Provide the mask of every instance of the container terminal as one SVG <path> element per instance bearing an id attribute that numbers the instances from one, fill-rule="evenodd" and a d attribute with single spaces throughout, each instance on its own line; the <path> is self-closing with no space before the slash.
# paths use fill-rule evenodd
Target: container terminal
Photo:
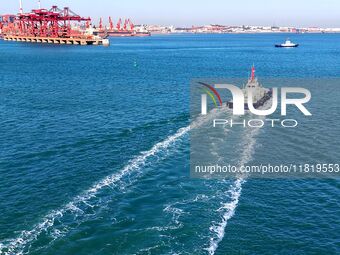
<path id="1" fill-rule="evenodd" d="M 66 7 L 60 9 L 56 6 L 54 6 L 50 9 L 41 8 L 40 0 L 38 3 L 40 8 L 32 10 L 30 13 L 23 13 L 22 0 L 18 0 L 20 6 L 18 15 L 2 15 L 0 18 L 0 32 L 2 40 L 11 41 L 38 43 L 62 44 L 79 45 L 98 45 L 109 46 L 109 41 L 108 39 L 95 34 L 91 24 L 91 17 L 82 17 L 73 12 L 70 8 Z"/>
<path id="2" fill-rule="evenodd" d="M 151 33 L 143 26 L 135 26 L 130 19 L 125 19 L 123 24 L 121 17 L 115 25 L 109 16 L 109 26 L 103 26 L 103 19 L 101 18 L 97 27 L 92 25 L 90 17 L 85 18 L 76 14 L 67 7 L 60 9 L 55 5 L 50 9 L 41 8 L 40 0 L 38 2 L 38 9 L 34 9 L 29 13 L 23 13 L 22 0 L 19 0 L 19 13 L 16 15 L 9 14 L 0 16 L 0 38 L 9 41 L 13 41 L 39 43 L 66 44 L 81 45 L 98 45 L 109 46 L 109 42 L 108 37 L 126 37 L 151 36 Z"/>

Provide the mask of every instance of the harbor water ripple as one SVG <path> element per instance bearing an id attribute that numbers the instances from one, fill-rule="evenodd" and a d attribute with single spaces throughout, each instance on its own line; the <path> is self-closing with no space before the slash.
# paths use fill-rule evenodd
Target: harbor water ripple
<path id="1" fill-rule="evenodd" d="M 273 45 L 284 40 L 287 34 L 228 35 L 158 35 L 147 38 L 112 38 L 110 47 L 85 47 L 62 45 L 43 45 L 0 41 L 0 226 L 0 255 L 29 254 L 38 255 L 175 254 L 340 254 L 339 179 L 258 179 L 246 178 L 219 180 L 196 180 L 189 177 L 190 129 L 198 127 L 202 120 L 189 118 L 190 80 L 194 78 L 229 77 L 247 77 L 251 65 L 255 62 L 258 78 L 335 78 L 340 76 L 340 34 L 297 34 L 290 37 L 301 45 L 294 49 L 276 49 Z M 310 128 L 299 128 L 293 131 L 266 128 L 231 132 L 227 130 L 223 141 L 216 143 L 233 149 L 230 153 L 230 161 L 240 165 L 258 162 L 289 163 L 319 159 L 323 161 L 337 161 L 340 157 L 337 139 L 340 133 L 336 120 L 340 118 L 339 89 L 326 84 L 322 87 L 310 87 L 314 97 L 310 107 L 314 118 L 310 120 Z"/>

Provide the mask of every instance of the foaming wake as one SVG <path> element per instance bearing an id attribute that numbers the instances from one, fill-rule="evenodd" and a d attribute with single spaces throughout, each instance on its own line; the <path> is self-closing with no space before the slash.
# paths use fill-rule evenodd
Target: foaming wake
<path id="1" fill-rule="evenodd" d="M 146 164 L 148 159 L 168 149 L 172 145 L 189 132 L 190 129 L 196 128 L 209 121 L 222 112 L 221 109 L 214 109 L 209 113 L 208 117 L 199 117 L 188 126 L 180 129 L 174 134 L 168 137 L 164 140 L 154 145 L 150 150 L 143 152 L 130 161 L 126 166 L 116 173 L 106 177 L 100 181 L 96 183 L 91 187 L 80 195 L 75 197 L 72 201 L 60 208 L 52 211 L 43 217 L 40 222 L 33 226 L 31 230 L 23 230 L 16 238 L 3 240 L 0 244 L 0 255 L 20 255 L 26 253 L 31 245 L 31 243 L 38 239 L 42 233 L 46 233 L 57 224 L 62 225 L 62 219 L 68 215 L 73 215 L 76 219 L 79 214 L 84 214 L 85 209 L 93 209 L 94 206 L 90 203 L 91 199 L 94 199 L 98 193 L 105 188 L 114 186 L 126 176 L 141 169 Z M 57 229 L 50 234 L 52 241 L 58 238 L 69 231 L 69 229 L 66 225 L 61 231 Z"/>
<path id="2" fill-rule="evenodd" d="M 210 243 L 208 248 L 206 249 L 210 255 L 214 255 L 218 247 L 219 243 L 223 240 L 228 222 L 234 215 L 239 202 L 242 190 L 242 185 L 246 180 L 246 176 L 239 176 L 229 188 L 225 193 L 226 196 L 230 197 L 230 201 L 225 203 L 221 203 L 221 207 L 217 211 L 221 213 L 221 218 L 220 222 L 212 224 L 210 228 L 212 235 L 210 239 Z M 259 129 L 253 129 L 244 135 L 244 140 L 245 148 L 241 156 L 238 166 L 240 167 L 244 165 L 251 160 L 254 149 L 256 142 L 256 138 L 255 138 L 259 131 Z"/>
<path id="3" fill-rule="evenodd" d="M 178 130 L 175 134 L 170 136 L 163 141 L 156 144 L 148 151 L 144 152 L 129 162 L 126 166 L 116 173 L 108 176 L 91 187 L 80 195 L 76 197 L 70 202 L 61 208 L 57 210 L 52 211 L 41 219 L 42 220 L 31 229 L 22 231 L 17 238 L 3 241 L 0 245 L 0 255 L 11 255 L 16 254 L 18 255 L 23 254 L 28 245 L 38 238 L 40 234 L 41 234 L 49 229 L 66 214 L 75 214 L 83 210 L 79 209 L 85 204 L 91 207 L 89 203 L 90 199 L 95 197 L 99 191 L 106 187 L 113 185 L 119 181 L 125 176 L 143 167 L 146 163 L 148 159 L 158 153 L 167 149 L 190 130 L 190 126 L 188 126 Z"/>

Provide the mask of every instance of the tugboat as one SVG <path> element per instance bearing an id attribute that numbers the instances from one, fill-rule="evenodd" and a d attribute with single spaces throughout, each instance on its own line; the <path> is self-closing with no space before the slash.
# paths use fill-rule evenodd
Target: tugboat
<path id="1" fill-rule="evenodd" d="M 292 43 L 289 38 L 288 38 L 285 43 L 281 44 L 276 44 L 275 47 L 284 48 L 290 48 L 297 47 L 300 45 L 298 44 Z"/>
<path id="2" fill-rule="evenodd" d="M 244 95 L 245 95 L 245 103 L 244 108 L 245 110 L 249 110 L 248 101 L 248 93 L 251 89 L 252 95 L 252 100 L 254 108 L 257 109 L 265 104 L 272 96 L 272 89 L 263 88 L 261 84 L 260 84 L 255 76 L 255 67 L 253 66 L 251 70 L 251 76 L 248 80 L 247 84 L 244 85 L 242 90 Z M 227 102 L 227 107 L 233 109 L 233 102 L 232 100 Z"/>

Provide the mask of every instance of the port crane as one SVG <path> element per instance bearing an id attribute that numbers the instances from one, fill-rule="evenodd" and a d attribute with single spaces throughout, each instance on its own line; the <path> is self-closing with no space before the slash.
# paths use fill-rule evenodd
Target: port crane
<path id="1" fill-rule="evenodd" d="M 130 19 L 125 19 L 123 24 L 121 17 L 119 19 L 116 25 L 116 30 L 119 31 L 128 31 L 132 32 L 134 29 L 134 25 L 131 21 Z M 111 17 L 109 17 L 109 30 L 114 32 L 115 28 L 113 21 Z M 99 25 L 98 27 L 100 31 L 103 31 L 104 29 L 103 23 L 103 19 L 101 18 L 100 17 Z"/>
<path id="2" fill-rule="evenodd" d="M 87 27 L 91 23 L 91 19 L 89 18 L 82 17 L 72 11 L 69 7 L 65 7 L 61 9 L 56 6 L 53 6 L 49 9 L 41 8 L 41 0 L 38 1 L 38 9 L 34 9 L 29 13 L 23 13 L 23 7 L 22 0 L 19 0 L 19 12 L 17 16 L 13 19 L 11 23 L 6 26 L 3 26 L 2 33 L 8 35 L 22 36 L 45 37 L 56 37 L 67 38 L 81 35 L 80 29 L 74 30 L 72 25 L 78 26 L 79 28 L 83 27 Z M 81 23 L 86 22 L 86 25 Z"/>
<path id="3" fill-rule="evenodd" d="M 55 5 L 50 8 L 51 9 L 42 8 L 41 4 L 41 0 L 37 0 L 38 8 L 34 9 L 29 12 L 24 12 L 23 7 L 22 0 L 19 0 L 19 11 L 17 15 L 0 15 L 0 37 L 7 41 L 31 42 L 36 43 L 70 44 L 81 45 L 100 45 L 109 46 L 109 40 L 106 39 L 94 34 L 91 28 L 91 17 L 83 17 L 72 11 L 69 7 L 59 8 Z"/>

